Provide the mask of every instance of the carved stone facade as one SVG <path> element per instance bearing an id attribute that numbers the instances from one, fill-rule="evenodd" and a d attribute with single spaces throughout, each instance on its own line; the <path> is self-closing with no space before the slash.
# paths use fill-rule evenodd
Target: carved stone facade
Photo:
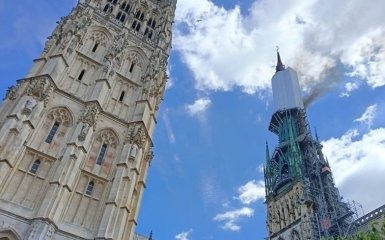
<path id="1" fill-rule="evenodd" d="M 167 79 L 166 70 L 171 42 L 171 28 L 177 0 L 81 0 L 68 16 L 61 19 L 46 43 L 41 56 L 36 59 L 27 77 L 8 89 L 4 101 L 0 107 L 0 239 L 60 239 L 133 239 L 141 199 L 146 182 L 147 172 L 153 157 L 152 146 L 152 134 L 156 121 L 156 113 L 163 96 Z"/>
<path id="2" fill-rule="evenodd" d="M 313 212 L 312 207 L 307 197 L 302 182 L 297 182 L 281 193 L 272 200 L 268 201 L 268 208 L 267 215 L 269 236 L 273 236 L 269 239 L 286 239 L 291 240 L 308 239 L 312 239 L 312 227 L 309 223 L 312 221 L 311 216 L 313 216 Z"/>

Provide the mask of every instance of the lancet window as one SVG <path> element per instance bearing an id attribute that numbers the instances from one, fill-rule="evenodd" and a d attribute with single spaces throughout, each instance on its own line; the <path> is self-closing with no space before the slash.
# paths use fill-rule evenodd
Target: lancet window
<path id="1" fill-rule="evenodd" d="M 90 181 L 87 186 L 85 193 L 85 194 L 90 196 L 91 195 L 94 188 L 94 182 L 92 181 Z"/>
<path id="2" fill-rule="evenodd" d="M 137 31 L 140 31 L 141 27 L 141 23 L 142 25 L 145 17 L 145 16 L 142 10 L 137 10 L 135 14 L 135 18 L 133 22 L 131 27 Z"/>
<path id="3" fill-rule="evenodd" d="M 60 123 L 56 121 L 55 122 L 50 131 L 45 141 L 47 143 L 51 143 L 60 125 Z"/>
<path id="4" fill-rule="evenodd" d="M 33 174 L 36 174 L 39 167 L 41 163 L 40 160 L 36 160 L 36 162 L 35 160 L 29 172 Z"/>

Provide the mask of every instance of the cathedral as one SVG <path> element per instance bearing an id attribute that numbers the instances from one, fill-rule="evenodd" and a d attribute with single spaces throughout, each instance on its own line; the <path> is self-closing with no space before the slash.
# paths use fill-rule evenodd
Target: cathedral
<path id="1" fill-rule="evenodd" d="M 167 80 L 166 68 L 171 44 L 171 30 L 177 0 L 81 0 L 68 16 L 62 18 L 47 41 L 41 55 L 34 61 L 29 73 L 14 86 L 10 87 L 0 108 L 0 239 L 58 240 L 77 239 L 148 239 L 134 233 L 142 196 L 146 183 L 146 175 L 153 156 L 152 147 L 152 135 L 156 122 L 156 114 L 163 96 Z"/>
<path id="2" fill-rule="evenodd" d="M 297 73 L 293 68 L 283 66 L 279 52 L 277 52 L 277 60 L 276 72 L 272 79 L 272 86 L 275 111 L 270 121 L 269 130 L 278 136 L 278 145 L 271 154 L 266 144 L 266 162 L 264 171 L 265 179 L 267 215 L 268 239 L 275 240 L 309 240 L 342 236 L 346 236 L 351 228 L 353 212 L 348 204 L 343 202 L 338 190 L 335 186 L 330 166 L 322 152 L 322 148 L 317 135 L 313 137 L 307 120 L 306 113 L 302 99 Z"/>

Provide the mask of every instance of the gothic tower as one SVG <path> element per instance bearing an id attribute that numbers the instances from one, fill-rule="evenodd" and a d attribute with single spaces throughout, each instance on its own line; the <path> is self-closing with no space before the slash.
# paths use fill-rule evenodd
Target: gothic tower
<path id="1" fill-rule="evenodd" d="M 146 176 L 152 157 L 152 135 L 156 122 L 156 114 L 164 92 L 167 79 L 166 68 L 171 42 L 171 28 L 177 0 L 81 0 L 68 16 L 62 18 L 48 40 L 40 57 L 34 63 L 26 77 L 18 81 L 17 85 L 9 88 L 0 109 L 0 238 L 11 239 L 133 239 L 143 191 L 146 185 Z"/>
<path id="2" fill-rule="evenodd" d="M 319 142 L 318 137 L 313 138 L 307 121 L 306 114 L 302 100 L 297 74 L 291 67 L 286 68 L 282 63 L 279 53 L 277 52 L 278 61 L 275 74 L 272 79 L 272 85 L 275 110 L 268 129 L 278 136 L 279 142 L 271 157 L 268 146 L 266 146 L 265 184 L 266 192 L 268 239 L 281 240 L 318 239 L 322 237 L 343 236 L 349 228 L 352 212 L 347 204 L 343 202 L 338 190 L 335 186 L 329 164 L 322 154 L 322 146 Z"/>

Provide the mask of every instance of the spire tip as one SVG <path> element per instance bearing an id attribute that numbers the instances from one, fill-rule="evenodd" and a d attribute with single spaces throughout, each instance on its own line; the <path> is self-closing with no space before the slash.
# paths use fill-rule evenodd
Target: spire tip
<path id="1" fill-rule="evenodd" d="M 277 52 L 277 61 L 276 72 L 285 70 L 285 65 L 282 64 L 284 63 L 282 63 L 279 51 L 279 46 L 276 46 Z"/>

